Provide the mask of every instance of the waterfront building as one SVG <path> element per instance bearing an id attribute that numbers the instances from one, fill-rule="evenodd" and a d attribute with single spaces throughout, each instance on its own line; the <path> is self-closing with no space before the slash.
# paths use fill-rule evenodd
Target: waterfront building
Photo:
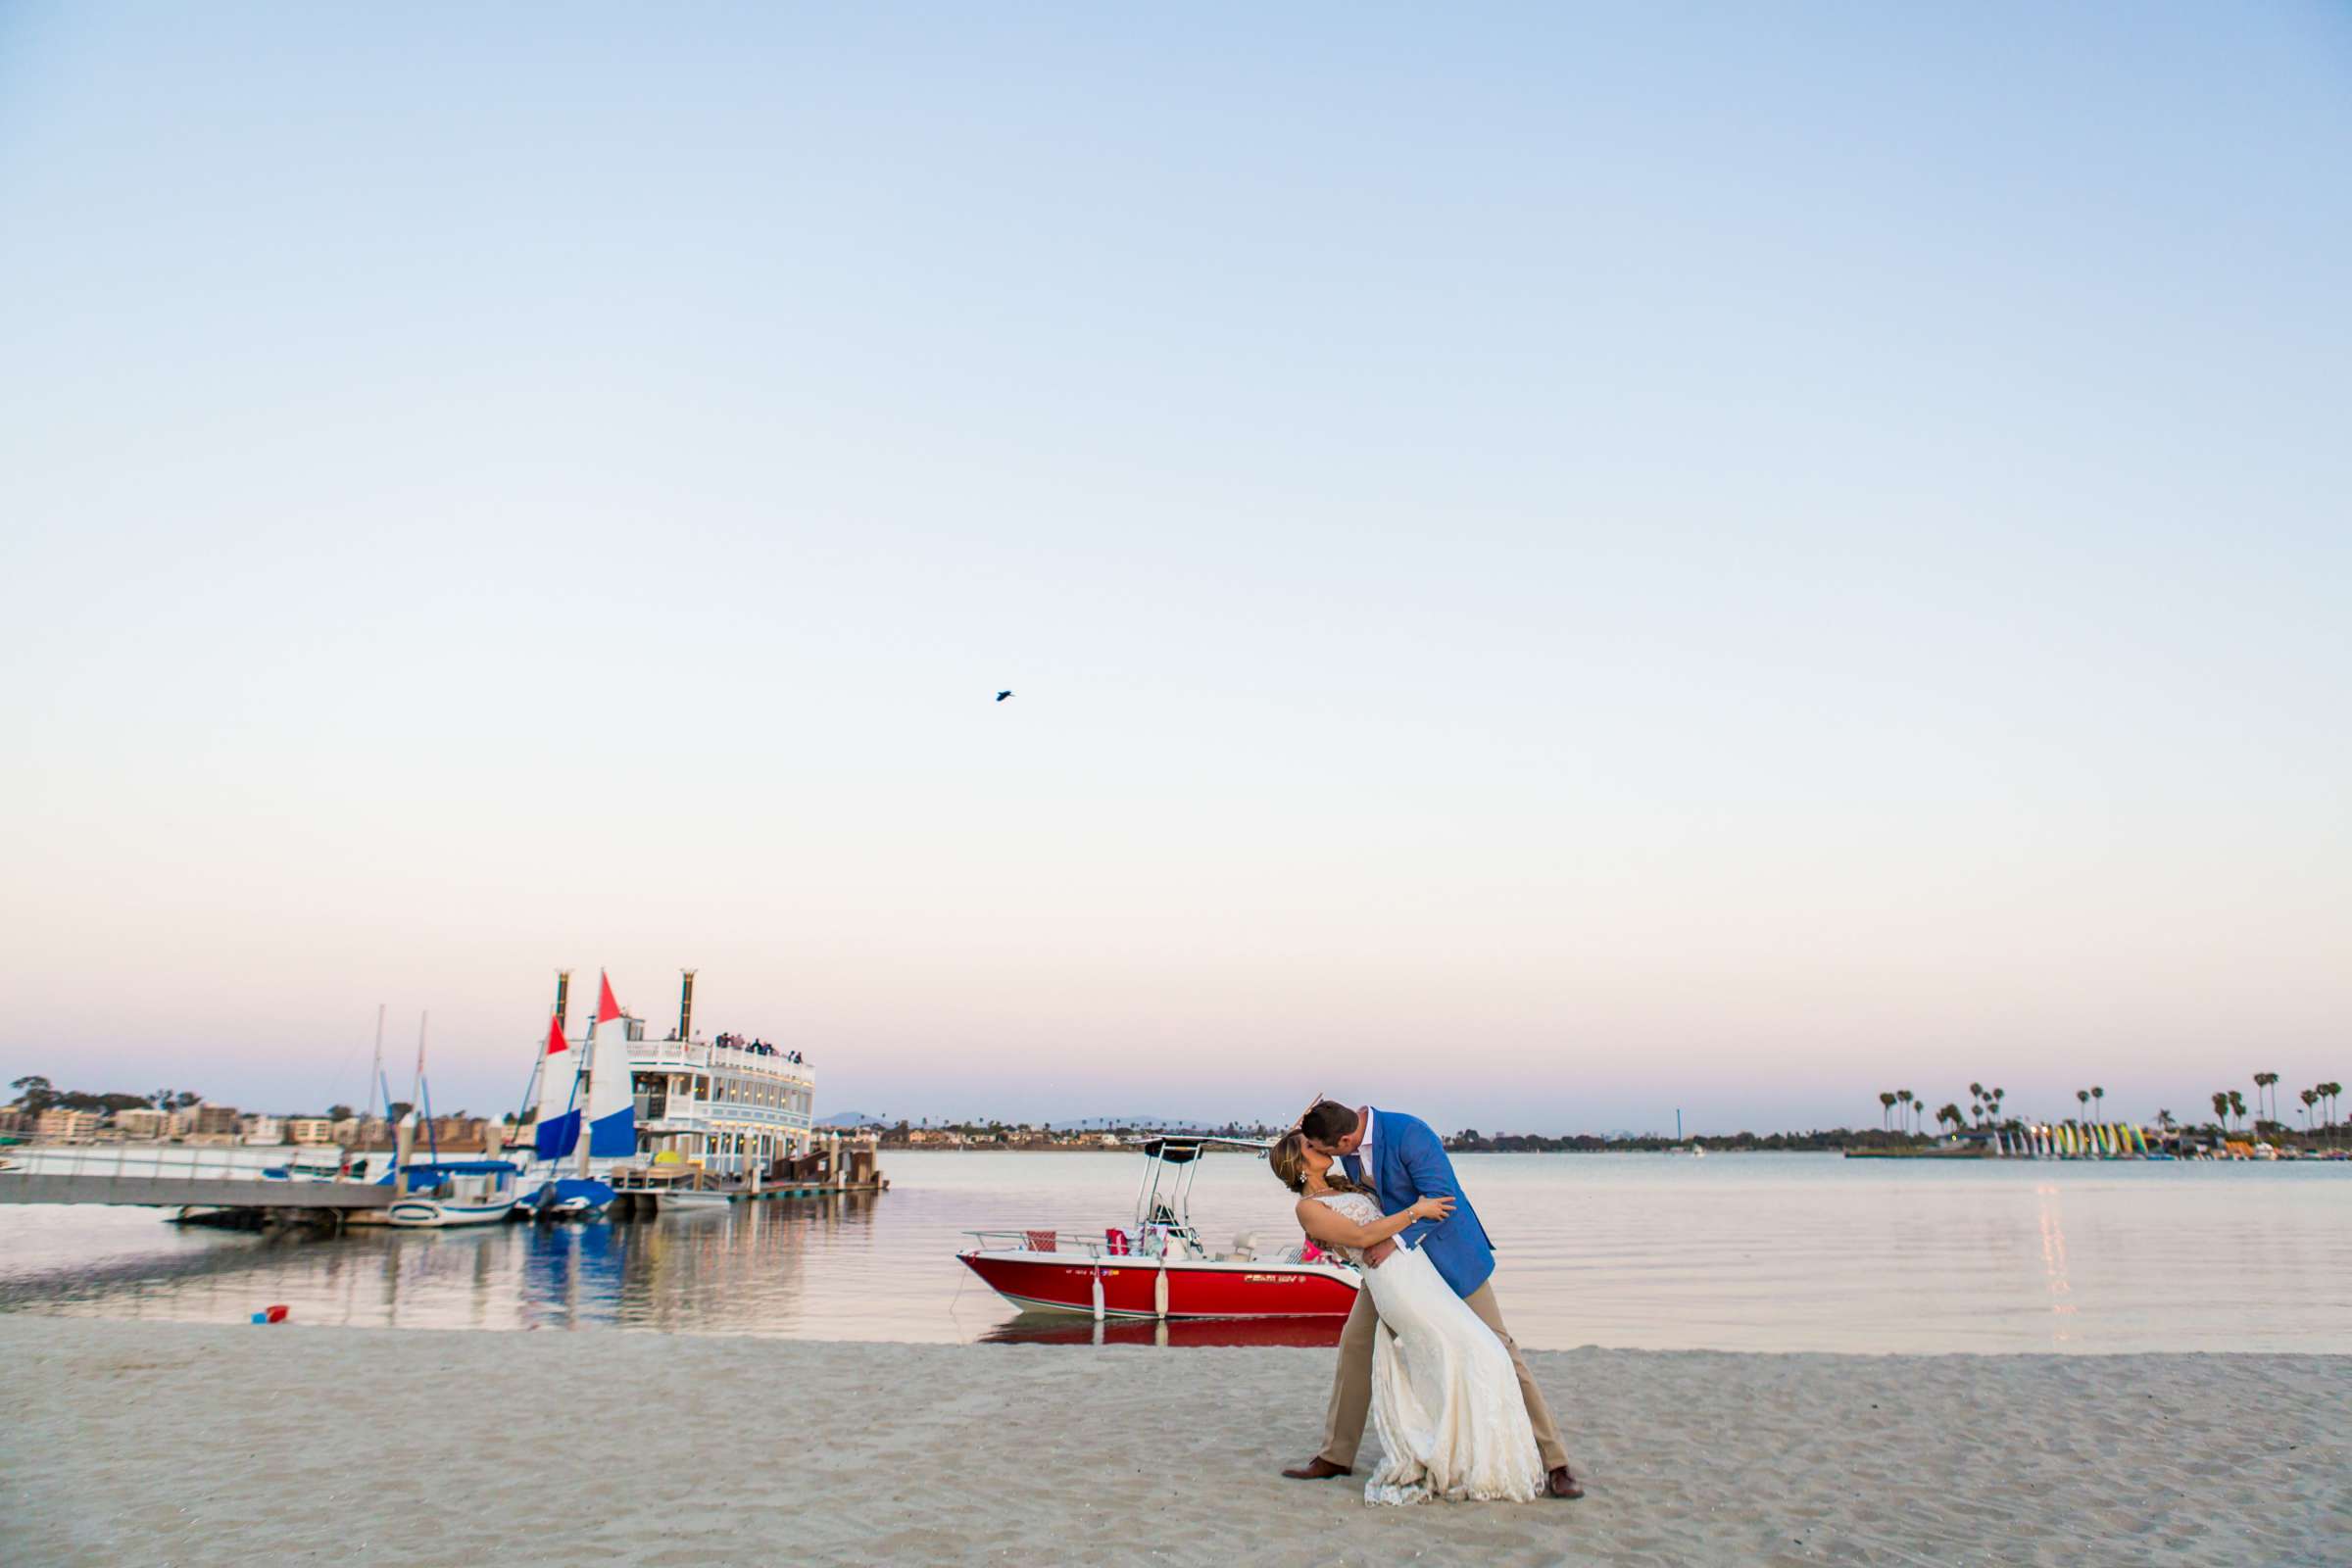
<path id="1" fill-rule="evenodd" d="M 335 1123 L 324 1117 L 288 1117 L 284 1123 L 284 1142 L 297 1146 L 327 1145 L 334 1143 L 333 1130 Z"/>
<path id="2" fill-rule="evenodd" d="M 190 1135 L 221 1135 L 233 1137 L 241 1132 L 241 1115 L 235 1107 L 205 1102 L 194 1107 L 192 1123 L 183 1130 Z"/>
<path id="3" fill-rule="evenodd" d="M 112 1124 L 124 1139 L 147 1141 L 159 1140 L 169 1135 L 172 1118 L 169 1112 L 149 1107 L 131 1107 L 115 1112 Z"/>
<path id="4" fill-rule="evenodd" d="M 87 1140 L 96 1134 L 100 1124 L 100 1113 L 95 1111 L 71 1109 L 59 1106 L 52 1106 L 40 1112 L 35 1124 L 35 1135 L 45 1140 L 67 1141 Z"/>
<path id="5" fill-rule="evenodd" d="M 237 1130 L 244 1143 L 255 1146 L 276 1146 L 282 1143 L 283 1124 L 280 1118 L 266 1114 L 254 1113 L 240 1117 Z"/>
<path id="6" fill-rule="evenodd" d="M 486 1123 L 483 1118 L 452 1114 L 433 1118 L 429 1130 L 430 1139 L 441 1149 L 477 1148 L 483 1146 Z"/>
<path id="7" fill-rule="evenodd" d="M 376 1148 L 388 1145 L 392 1139 L 390 1125 L 380 1116 L 368 1114 L 348 1116 L 335 1120 L 331 1125 L 330 1142 L 347 1149 Z"/>
<path id="8" fill-rule="evenodd" d="M 5 1107 L 0 1107 L 0 1135 L 23 1135 L 32 1131 L 35 1118 L 17 1105 L 13 1104 Z"/>

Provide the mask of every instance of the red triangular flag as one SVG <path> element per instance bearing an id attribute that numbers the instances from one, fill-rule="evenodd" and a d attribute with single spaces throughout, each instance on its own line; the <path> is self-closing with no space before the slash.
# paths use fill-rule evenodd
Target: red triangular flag
<path id="1" fill-rule="evenodd" d="M 610 984 L 609 978 L 600 969 L 600 999 L 596 1023 L 600 1024 L 620 1018 L 622 1014 Z"/>
<path id="2" fill-rule="evenodd" d="M 547 1054 L 551 1055 L 564 1052 L 567 1048 L 567 1043 L 564 1035 L 561 1020 L 551 1015 L 550 1033 L 547 1048 Z"/>

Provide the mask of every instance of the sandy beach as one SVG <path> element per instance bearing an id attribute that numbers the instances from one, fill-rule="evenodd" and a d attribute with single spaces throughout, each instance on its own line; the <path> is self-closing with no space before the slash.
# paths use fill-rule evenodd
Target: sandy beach
<path id="1" fill-rule="evenodd" d="M 11 1414 L 0 1430 L 0 1560 L 15 1565 L 235 1564 L 1093 1562 L 1781 1564 L 2342 1563 L 2352 1538 L 2352 1358 L 2312 1356 L 1858 1357 L 1578 1350 L 1532 1357 L 1563 1414 L 1592 1494 L 1584 1502 L 1367 1509 L 1352 1484 L 1284 1482 L 1275 1471 L 1312 1446 L 1331 1358 L 1323 1350 L 816 1344 L 634 1333 L 410 1332 L 122 1322 L 15 1314 L 0 1319 Z M 481 1420 L 550 1407 L 545 1460 L 526 1459 L 513 1439 L 468 1440 Z"/>

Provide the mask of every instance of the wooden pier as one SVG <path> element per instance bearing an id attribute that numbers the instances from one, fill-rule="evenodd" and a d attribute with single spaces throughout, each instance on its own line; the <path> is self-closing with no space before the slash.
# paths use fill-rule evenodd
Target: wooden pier
<path id="1" fill-rule="evenodd" d="M 838 1185 L 819 1181 L 797 1181 L 761 1186 L 756 1190 L 748 1188 L 703 1189 L 695 1190 L 698 1197 L 721 1196 L 731 1204 L 796 1200 L 814 1200 L 845 1196 L 871 1196 L 888 1190 L 888 1180 L 878 1176 L 871 1180 Z M 609 1213 L 615 1220 L 652 1218 L 662 1210 L 668 1195 L 660 1188 L 618 1187 Z"/>

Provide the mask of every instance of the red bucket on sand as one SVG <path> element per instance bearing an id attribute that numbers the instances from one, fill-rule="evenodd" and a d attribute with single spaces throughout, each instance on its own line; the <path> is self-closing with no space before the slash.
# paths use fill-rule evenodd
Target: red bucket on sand
<path id="1" fill-rule="evenodd" d="M 289 1310 L 286 1304 L 273 1304 L 252 1314 L 251 1322 L 255 1324 L 277 1324 L 286 1320 Z"/>

